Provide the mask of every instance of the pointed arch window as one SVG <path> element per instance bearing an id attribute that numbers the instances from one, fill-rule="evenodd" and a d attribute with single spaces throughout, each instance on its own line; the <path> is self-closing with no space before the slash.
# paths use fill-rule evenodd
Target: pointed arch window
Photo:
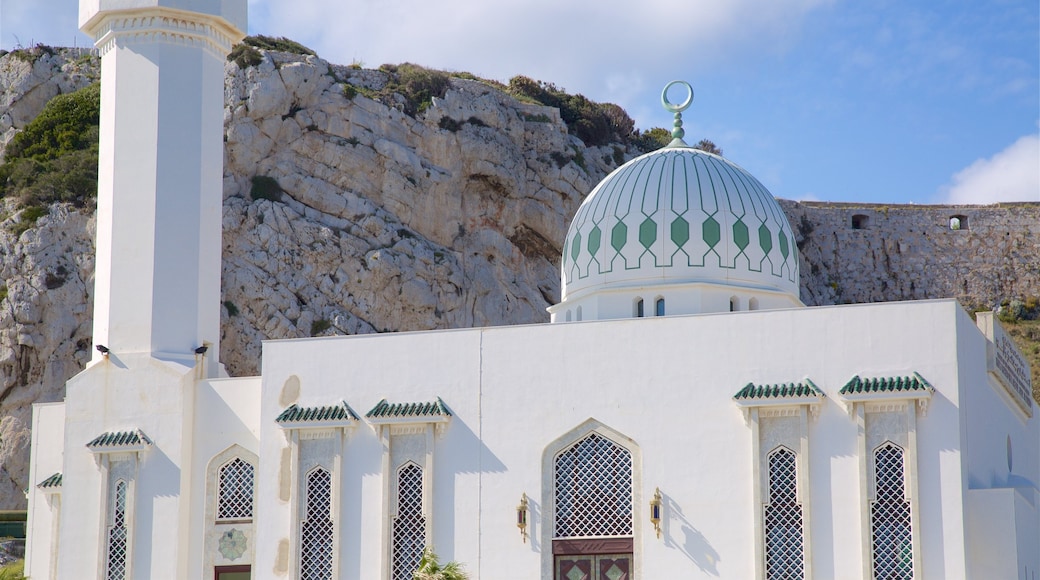
<path id="1" fill-rule="evenodd" d="M 554 534 L 555 538 L 580 537 L 616 537 L 631 536 L 633 532 L 632 503 L 632 458 L 628 450 L 603 436 L 593 432 L 558 455 L 555 461 L 555 509 Z"/>
<path id="2" fill-rule="evenodd" d="M 634 316 L 640 318 L 645 316 L 644 308 L 644 300 L 641 298 L 636 298 L 634 305 Z"/>
<path id="3" fill-rule="evenodd" d="M 407 463 L 398 472 L 398 511 L 393 523 L 393 539 L 392 580 L 411 580 L 418 567 L 426 542 L 426 520 L 423 508 L 423 473 L 421 468 L 413 463 Z"/>
<path id="4" fill-rule="evenodd" d="M 126 508 L 127 504 L 127 482 L 121 479 L 116 482 L 109 521 L 107 541 L 106 572 L 106 580 L 122 580 L 126 578 L 127 548 Z"/>
<path id="5" fill-rule="evenodd" d="M 665 299 L 662 297 L 656 299 L 655 304 L 655 316 L 665 316 Z"/>
<path id="6" fill-rule="evenodd" d="M 332 487 L 331 474 L 325 468 L 317 467 L 308 474 L 306 479 L 305 518 L 301 523 L 300 580 L 331 580 L 333 576 L 333 522 L 331 516 L 331 495 Z"/>
<path id="7" fill-rule="evenodd" d="M 910 504 L 905 495 L 904 453 L 902 448 L 888 440 L 874 451 L 874 459 L 876 495 L 871 507 L 872 553 L 874 578 L 883 579 L 909 580 L 913 578 L 913 558 L 911 513 Z"/>
<path id="8" fill-rule="evenodd" d="M 219 471 L 217 520 L 247 520 L 253 518 L 254 466 L 238 457 L 222 466 Z"/>
<path id="9" fill-rule="evenodd" d="M 768 459 L 768 502 L 764 507 L 766 574 L 767 580 L 790 580 L 804 578 L 803 549 L 803 530 L 802 507 L 798 500 L 797 485 L 797 458 L 794 452 L 782 445 L 770 452 Z"/>

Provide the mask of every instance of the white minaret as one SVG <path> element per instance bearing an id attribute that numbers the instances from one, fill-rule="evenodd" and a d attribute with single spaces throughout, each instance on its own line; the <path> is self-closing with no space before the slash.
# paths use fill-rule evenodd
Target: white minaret
<path id="1" fill-rule="evenodd" d="M 247 0 L 80 0 L 80 27 L 94 38 L 102 59 L 100 141 L 94 327 L 94 343 L 108 348 L 66 384 L 65 403 L 50 410 L 56 419 L 49 436 L 61 438 L 61 497 L 50 508 L 54 523 L 48 541 L 36 535 L 27 569 L 32 577 L 64 580 L 95 579 L 199 578 L 205 566 L 201 554 L 214 552 L 212 542 L 202 547 L 207 459 L 196 461 L 197 391 L 214 388 L 209 380 L 222 373 L 220 365 L 203 363 L 219 353 L 224 66 L 230 47 L 244 36 Z M 47 517 L 41 503 L 34 503 L 34 522 Z M 195 348 L 209 345 L 206 357 L 197 356 Z M 33 449 L 35 460 L 53 451 Z"/>
<path id="2" fill-rule="evenodd" d="M 80 0 L 80 28 L 94 39 L 102 60 L 101 121 L 93 341 L 117 355 L 149 354 L 161 360 L 194 356 L 194 349 L 208 343 L 214 361 L 219 351 L 219 314 L 223 143 L 222 139 L 224 63 L 232 44 L 241 40 L 246 24 L 246 0 Z M 210 365 L 209 377 L 217 373 L 217 365 Z"/>

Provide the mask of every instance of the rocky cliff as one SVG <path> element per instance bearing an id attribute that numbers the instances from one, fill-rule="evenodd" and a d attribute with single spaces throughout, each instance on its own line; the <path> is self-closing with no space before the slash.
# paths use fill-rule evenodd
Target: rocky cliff
<path id="1" fill-rule="evenodd" d="M 557 109 L 520 102 L 493 85 L 454 77 L 446 93 L 413 117 L 401 96 L 378 100 L 364 96 L 384 91 L 392 74 L 331 65 L 315 57 L 269 52 L 254 66 L 227 65 L 221 358 L 233 376 L 257 373 L 262 339 L 545 322 L 545 308 L 559 299 L 558 257 L 568 222 L 585 194 L 619 163 L 638 153 L 622 144 L 590 148 L 569 132 Z M 781 202 L 797 234 L 802 257 L 803 299 L 809 305 L 956 296 L 973 303 L 991 304 L 1005 297 L 1040 293 L 1040 205 L 964 208 L 854 206 Z M 31 403 L 61 400 L 64 382 L 89 361 L 93 275 L 93 212 L 56 204 L 25 233 L 13 234 L 22 215 L 11 200 L 2 200 L 0 222 L 0 508 L 23 506 Z M 29 59 L 0 56 L 0 147 L 39 112 L 48 97 L 83 86 L 97 76 L 97 59 L 65 50 Z M 966 216 L 967 227 L 951 231 L 949 217 Z"/>

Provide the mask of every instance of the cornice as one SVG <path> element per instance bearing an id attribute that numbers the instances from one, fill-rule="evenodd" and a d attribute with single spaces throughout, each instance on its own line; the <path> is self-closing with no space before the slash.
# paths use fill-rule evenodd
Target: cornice
<path id="1" fill-rule="evenodd" d="M 80 28 L 94 39 L 96 47 L 102 57 L 120 42 L 130 43 L 147 42 L 163 42 L 203 48 L 221 59 L 225 58 L 234 44 L 242 40 L 245 34 L 220 16 L 211 15 L 164 7 L 153 7 L 99 12 Z"/>

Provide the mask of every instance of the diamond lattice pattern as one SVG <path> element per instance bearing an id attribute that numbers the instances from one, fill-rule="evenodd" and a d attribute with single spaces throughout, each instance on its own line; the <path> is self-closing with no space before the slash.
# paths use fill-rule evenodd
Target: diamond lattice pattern
<path id="1" fill-rule="evenodd" d="M 786 448 L 780 448 L 769 454 L 769 504 L 764 507 L 766 556 L 766 578 L 770 580 L 797 580 L 803 578 L 803 536 L 802 509 L 797 498 L 796 469 L 796 455 Z"/>
<path id="2" fill-rule="evenodd" d="M 219 479 L 218 510 L 217 519 L 245 519 L 252 518 L 253 506 L 254 466 L 239 458 L 235 459 L 220 468 Z"/>
<path id="3" fill-rule="evenodd" d="M 422 469 L 414 464 L 408 464 L 398 472 L 398 512 L 393 525 L 393 565 L 392 576 L 393 580 L 412 580 L 413 575 L 418 568 L 425 544 L 425 519 L 422 506 L 423 492 Z"/>
<path id="4" fill-rule="evenodd" d="M 301 524 L 301 580 L 332 580 L 333 532 L 333 522 L 331 518 L 331 477 L 329 472 L 319 467 L 307 475 L 306 500 L 306 518 Z"/>
<path id="5" fill-rule="evenodd" d="M 909 503 L 905 498 L 904 489 L 904 467 L 903 450 L 895 444 L 887 443 L 875 451 L 876 499 L 871 507 L 871 513 L 874 578 L 881 580 L 908 580 L 913 578 L 913 560 L 911 519 Z"/>
<path id="6" fill-rule="evenodd" d="M 555 464 L 555 538 L 632 536 L 632 459 L 629 451 L 599 434 L 592 433 L 556 457 Z"/>
<path id="7" fill-rule="evenodd" d="M 115 495 L 113 505 L 113 512 L 112 523 L 108 531 L 106 580 L 124 580 L 126 576 L 127 546 L 127 530 L 125 525 L 126 499 L 127 484 L 121 480 L 116 483 Z"/>

